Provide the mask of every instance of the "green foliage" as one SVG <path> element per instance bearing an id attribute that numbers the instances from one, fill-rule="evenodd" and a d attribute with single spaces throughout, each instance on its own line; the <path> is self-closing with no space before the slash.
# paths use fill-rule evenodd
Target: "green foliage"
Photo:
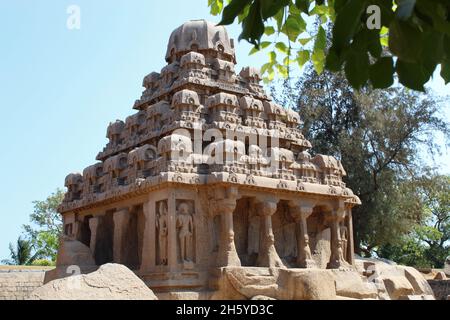
<path id="1" fill-rule="evenodd" d="M 279 60 L 271 60 L 265 65 L 264 72 L 266 82 L 274 78 L 274 70 L 281 71 L 281 75 L 285 77 L 289 76 L 289 66 L 285 62 L 297 57 L 298 66 L 303 68 L 306 56 L 313 64 L 316 72 L 320 74 L 325 69 L 334 72 L 345 71 L 346 78 L 353 88 L 359 89 L 370 83 L 376 88 L 386 88 L 391 86 L 396 75 L 402 85 L 415 90 L 424 91 L 424 84 L 428 82 L 439 64 L 441 68 L 441 75 L 446 83 L 450 82 L 450 4 L 448 0 L 326 0 L 232 0 L 225 6 L 222 0 L 207 0 L 213 15 L 223 14 L 220 24 L 225 25 L 232 24 L 237 16 L 242 27 L 241 37 L 254 45 L 253 53 L 259 50 L 275 50 L 284 43 L 282 54 L 288 56 Z M 379 7 L 381 15 L 381 30 L 368 30 L 367 22 L 374 14 L 367 9 L 374 4 Z M 324 29 L 328 23 L 333 23 L 331 46 L 324 46 Z M 302 39 L 315 39 L 314 46 L 309 45 Z M 273 47 L 260 45 L 264 43 L 272 43 Z"/>
<path id="2" fill-rule="evenodd" d="M 59 243 L 59 237 L 62 231 L 62 220 L 60 215 L 57 211 L 57 209 L 64 197 L 64 190 L 59 189 L 43 201 L 34 201 L 34 211 L 30 216 L 31 224 L 22 226 L 40 258 L 47 259 L 54 261 L 56 260 L 56 256 Z"/>
<path id="3" fill-rule="evenodd" d="M 33 250 L 31 242 L 20 237 L 18 237 L 15 247 L 11 242 L 9 246 L 11 260 L 3 260 L 2 263 L 10 265 L 31 265 L 38 255 L 32 253 Z"/>
<path id="4" fill-rule="evenodd" d="M 423 206 L 422 208 L 425 218 L 422 224 L 416 225 L 411 232 L 403 236 L 399 242 L 382 246 L 377 251 L 378 255 L 395 261 L 399 263 L 420 267 L 442 268 L 446 257 L 450 255 L 450 176 L 436 175 L 427 175 L 409 183 L 416 189 L 419 198 Z"/>
<path id="5" fill-rule="evenodd" d="M 313 145 L 312 154 L 330 154 L 341 160 L 347 172 L 346 183 L 362 199 L 362 205 L 354 208 L 354 219 L 355 243 L 358 253 L 370 255 L 381 246 L 402 242 L 403 237 L 425 221 L 427 214 L 424 210 L 419 190 L 409 183 L 423 168 L 420 156 L 425 147 L 430 154 L 439 151 L 439 146 L 432 142 L 436 132 L 442 132 L 449 137 L 449 125 L 439 117 L 441 104 L 436 98 L 399 87 L 394 87 L 384 90 L 375 90 L 363 87 L 359 92 L 353 89 L 342 72 L 334 73 L 326 71 L 318 75 L 312 67 L 308 67 L 301 79 L 293 88 L 286 83 L 283 92 L 272 94 L 280 104 L 295 106 L 304 121 L 303 132 Z"/>
<path id="6" fill-rule="evenodd" d="M 32 266 L 55 266 L 55 263 L 56 262 L 45 259 L 38 259 L 34 261 L 33 260 Z"/>

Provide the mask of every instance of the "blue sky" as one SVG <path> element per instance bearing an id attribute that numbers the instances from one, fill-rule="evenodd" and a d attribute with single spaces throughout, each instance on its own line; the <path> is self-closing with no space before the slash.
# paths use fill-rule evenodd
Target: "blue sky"
<path id="1" fill-rule="evenodd" d="M 105 137 L 108 122 L 123 118 L 133 113 L 132 105 L 142 92 L 142 78 L 151 71 L 158 71 L 163 67 L 167 41 L 171 31 L 187 20 L 204 18 L 218 23 L 217 18 L 210 16 L 206 0 L 174 0 L 156 1 L 150 0 L 116 1 L 96 0 L 1 0 L 0 5 L 0 111 L 3 122 L 0 128 L 1 146 L 0 167 L 3 171 L 0 187 L 0 259 L 9 257 L 8 243 L 16 240 L 21 231 L 21 225 L 28 222 L 33 200 L 42 200 L 63 185 L 65 176 L 70 172 L 78 171 L 95 162 L 95 157 L 107 141 Z M 238 67 L 248 65 L 261 66 L 267 57 L 263 54 L 247 55 L 251 48 L 246 42 L 240 42 L 237 46 Z M 81 30 L 69 30 L 66 26 L 67 15 L 66 10 L 69 5 L 78 5 L 81 9 Z M 430 85 L 440 94 L 450 93 L 450 86 L 436 80 Z M 231 36 L 237 40 L 240 31 L 239 26 L 235 25 L 228 28 Z M 442 158 L 440 162 L 449 160 L 449 156 Z"/>

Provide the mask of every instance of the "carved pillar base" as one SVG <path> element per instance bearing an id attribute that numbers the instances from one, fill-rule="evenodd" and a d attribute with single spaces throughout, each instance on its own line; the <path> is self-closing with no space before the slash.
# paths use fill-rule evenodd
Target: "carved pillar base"
<path id="1" fill-rule="evenodd" d="M 334 211 L 332 216 L 330 220 L 331 220 L 331 257 L 329 262 L 327 266 L 328 269 L 347 269 L 352 267 L 345 259 L 343 255 L 343 251 L 342 242 L 340 235 L 340 228 L 339 224 L 341 220 L 345 217 L 345 211 L 340 208 Z"/>
<path id="2" fill-rule="evenodd" d="M 285 267 L 277 253 L 275 246 L 275 242 L 272 227 L 272 215 L 276 212 L 277 206 L 277 201 L 261 201 L 258 205 L 259 213 L 260 217 L 260 245 L 258 257 L 256 262 L 258 267 L 278 267 L 282 268 Z"/>
<path id="3" fill-rule="evenodd" d="M 232 199 L 225 199 L 217 202 L 217 209 L 220 215 L 221 225 L 221 233 L 219 247 L 219 251 L 217 261 L 217 266 L 223 267 L 226 266 L 241 266 L 241 262 L 238 256 L 234 240 L 233 217 L 233 213 L 236 206 L 236 200 Z"/>
<path id="4" fill-rule="evenodd" d="M 292 202 L 289 204 L 290 208 L 290 212 L 296 223 L 297 250 L 297 266 L 301 268 L 316 268 L 317 266 L 315 262 L 312 257 L 309 243 L 309 239 L 307 227 L 307 220 L 309 216 L 313 213 L 313 205 L 304 204 L 304 205 L 298 202 Z"/>

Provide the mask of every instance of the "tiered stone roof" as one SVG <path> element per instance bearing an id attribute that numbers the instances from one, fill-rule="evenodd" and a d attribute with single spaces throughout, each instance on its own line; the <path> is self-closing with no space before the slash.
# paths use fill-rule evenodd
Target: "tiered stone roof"
<path id="1" fill-rule="evenodd" d="M 99 162 L 85 169 L 82 174 L 78 173 L 70 174 L 66 179 L 67 195 L 60 208 L 61 212 L 75 211 L 145 193 L 165 183 L 177 183 L 203 185 L 213 183 L 229 183 L 294 192 L 325 194 L 332 197 L 342 197 L 348 202 L 359 203 L 359 199 L 341 182 L 345 172 L 340 161 L 330 156 L 318 155 L 312 158 L 308 151 L 312 146 L 304 137 L 300 129 L 301 121 L 298 113 L 276 104 L 263 89 L 259 70 L 249 67 L 244 68 L 238 75 L 235 70 L 236 57 L 233 40 L 229 38 L 225 28 L 202 20 L 187 22 L 175 30 L 170 37 L 166 57 L 167 64 L 160 73 L 152 72 L 143 79 L 144 91 L 140 99 L 135 102 L 136 113 L 125 119 L 112 122 L 107 129 L 108 145 L 96 156 Z M 205 140 L 196 145 L 195 134 L 200 132 L 200 136 L 212 128 L 223 134 L 223 140 Z M 226 163 L 215 163 L 210 160 L 219 149 L 223 154 Z M 269 147 L 260 141 L 278 136 L 278 145 Z M 257 139 L 237 139 L 233 136 L 251 136 Z"/>

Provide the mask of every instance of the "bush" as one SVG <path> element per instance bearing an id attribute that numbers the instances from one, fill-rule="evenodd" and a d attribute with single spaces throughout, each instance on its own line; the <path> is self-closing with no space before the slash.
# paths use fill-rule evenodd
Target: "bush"
<path id="1" fill-rule="evenodd" d="M 34 261 L 33 260 L 32 266 L 54 266 L 55 264 L 54 262 L 46 259 L 39 259 Z"/>

